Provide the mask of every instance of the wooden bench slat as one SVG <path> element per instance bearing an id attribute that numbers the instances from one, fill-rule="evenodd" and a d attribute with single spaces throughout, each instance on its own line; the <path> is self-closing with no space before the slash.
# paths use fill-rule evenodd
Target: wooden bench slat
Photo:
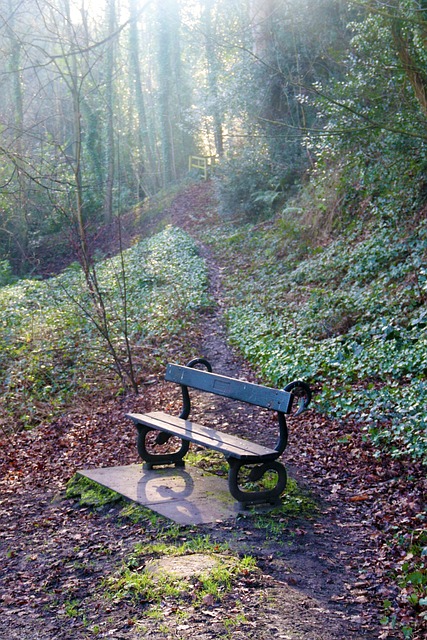
<path id="1" fill-rule="evenodd" d="M 229 377 L 207 372 L 184 366 L 172 364 L 168 364 L 165 377 L 167 381 L 173 382 L 225 397 L 242 401 L 272 410 L 288 413 L 290 409 L 292 400 L 292 394 L 283 390 L 279 390 L 268 387 L 234 379 Z"/>
<path id="2" fill-rule="evenodd" d="M 274 450 L 226 433 L 217 431 L 199 424 L 173 416 L 163 412 L 152 412 L 147 414 L 127 414 L 127 417 L 133 420 L 135 424 L 139 423 L 158 430 L 167 432 L 200 445 L 240 459 L 246 456 L 277 457 L 279 453 Z"/>

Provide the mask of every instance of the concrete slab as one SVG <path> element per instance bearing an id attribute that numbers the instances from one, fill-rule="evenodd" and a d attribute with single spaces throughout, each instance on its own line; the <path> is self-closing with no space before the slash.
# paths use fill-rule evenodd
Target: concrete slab
<path id="1" fill-rule="evenodd" d="M 86 477 L 180 524 L 189 525 L 202 524 L 222 521 L 237 515 L 239 511 L 239 505 L 230 495 L 226 479 L 205 472 L 189 465 L 184 468 L 159 468 L 151 470 L 143 469 L 141 464 L 135 464 L 127 466 L 82 470 L 77 473 L 82 476 Z"/>

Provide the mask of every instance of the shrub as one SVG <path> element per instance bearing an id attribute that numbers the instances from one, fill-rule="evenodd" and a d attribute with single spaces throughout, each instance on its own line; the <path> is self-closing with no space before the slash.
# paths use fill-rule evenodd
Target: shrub
<path id="1" fill-rule="evenodd" d="M 255 218 L 270 211 L 278 192 L 274 188 L 275 179 L 271 177 L 273 173 L 273 168 L 267 154 L 267 149 L 262 147 L 255 147 L 246 147 L 222 160 L 216 171 L 215 182 L 219 198 L 220 212 L 225 217 L 231 216 L 244 215 L 250 218 Z"/>
<path id="2" fill-rule="evenodd" d="M 11 268 L 10 263 L 6 260 L 0 260 L 0 287 L 2 287 L 9 284 L 13 281 L 13 277 Z"/>

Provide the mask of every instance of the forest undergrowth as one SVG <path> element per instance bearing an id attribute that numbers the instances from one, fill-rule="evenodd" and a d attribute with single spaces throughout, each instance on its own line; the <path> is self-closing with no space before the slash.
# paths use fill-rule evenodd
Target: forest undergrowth
<path id="1" fill-rule="evenodd" d="M 316 391 L 315 402 L 317 410 L 335 421 L 330 433 L 313 435 L 313 440 L 331 437 L 330 447 L 336 454 L 336 468 L 349 463 L 351 467 L 332 490 L 341 491 L 356 481 L 360 490 L 350 499 L 370 502 L 374 491 L 382 507 L 371 518 L 380 532 L 376 570 L 394 584 L 395 597 L 385 595 L 382 601 L 384 627 L 399 628 L 404 637 L 412 638 L 414 629 L 410 619 L 416 619 L 415 627 L 427 627 L 427 433 L 427 371 L 427 270 L 427 219 L 423 211 L 405 221 L 389 208 L 380 214 L 367 209 L 362 216 L 325 235 L 322 218 L 309 220 L 301 207 L 306 204 L 304 195 L 292 206 L 262 222 L 210 210 L 191 221 L 191 232 L 211 247 L 220 263 L 222 271 L 222 301 L 229 340 L 255 369 L 264 383 L 279 386 L 297 377 L 309 381 Z M 314 447 L 309 454 L 303 443 L 299 466 L 311 458 L 316 469 L 322 456 Z M 387 494 L 389 486 L 400 487 L 393 498 Z M 329 472 L 335 456 L 326 455 Z"/>
<path id="2" fill-rule="evenodd" d="M 288 460 L 315 494 L 326 501 L 325 513 L 334 513 L 333 523 L 278 514 L 262 519 L 260 540 L 256 520 L 246 519 L 210 532 L 220 540 L 233 536 L 255 544 L 244 544 L 277 579 L 284 567 L 274 570 L 274 554 L 286 555 L 282 540 L 300 550 L 301 567 L 306 549 L 338 544 L 337 527 L 350 532 L 354 545 L 347 569 L 358 578 L 328 597 L 345 611 L 353 610 L 353 638 L 424 638 L 427 622 L 427 563 L 425 443 L 426 282 L 423 264 L 427 242 L 423 218 L 399 236 L 391 223 L 353 228 L 348 238 L 331 239 L 329 243 L 303 242 L 304 232 L 284 214 L 257 223 L 218 216 L 210 182 L 186 186 L 164 213 L 165 230 L 126 251 L 128 310 L 126 330 L 135 347 L 135 361 L 142 393 L 138 399 L 126 395 L 113 381 L 101 340 L 87 314 L 77 312 L 85 290 L 75 265 L 48 281 L 23 281 L 0 289 L 2 362 L 1 503 L 4 523 L 1 544 L 5 568 L 1 598 L 6 612 L 6 629 L 29 607 L 45 639 L 57 638 L 61 619 L 75 630 L 75 637 L 105 637 L 118 624 L 117 638 L 137 637 L 142 632 L 141 603 L 105 605 L 100 574 L 112 573 L 127 557 L 136 538 L 142 535 L 147 545 L 163 527 L 168 543 L 193 537 L 195 531 L 175 531 L 144 513 L 135 518 L 121 514 L 121 507 L 87 504 L 80 507 L 63 496 L 65 484 L 80 466 L 111 466 L 136 462 L 132 433 L 123 422 L 123 414 L 131 408 L 173 408 L 158 373 L 168 360 L 183 361 L 203 347 L 202 320 L 219 306 L 224 314 L 228 335 L 245 361 L 245 370 L 262 382 L 276 386 L 297 377 L 306 379 L 315 389 L 314 409 L 292 428 Z M 193 626 L 200 631 L 213 616 L 223 637 L 251 637 L 259 592 L 267 588 L 265 575 L 243 573 L 223 608 L 215 597 L 205 599 L 203 612 L 193 610 Z M 119 263 L 113 259 L 98 262 L 117 347 L 121 348 L 124 330 L 115 309 L 123 303 Z M 151 637 L 186 637 L 185 606 L 171 595 L 150 627 Z M 217 263 L 221 284 L 215 301 L 208 289 L 208 270 L 199 248 L 204 245 L 203 255 Z M 161 628 L 172 617 L 182 636 Z M 317 637 L 307 621 L 305 632 L 291 638 Z M 27 520 L 21 537 L 16 514 Z M 261 637 L 273 638 L 272 623 Z M 31 633 L 24 624 L 16 639 Z M 304 618 L 302 602 L 292 610 Z M 287 591 L 297 577 L 286 575 Z M 233 616 L 224 616 L 233 597 Z M 272 557 L 255 551 L 264 546 Z M 329 637 L 340 638 L 340 626 Z M 92 610 L 96 591 L 96 616 Z"/>

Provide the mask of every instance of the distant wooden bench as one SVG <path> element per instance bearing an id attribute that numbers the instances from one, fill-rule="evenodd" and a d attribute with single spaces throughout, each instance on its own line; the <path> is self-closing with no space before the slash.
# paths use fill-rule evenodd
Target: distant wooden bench
<path id="1" fill-rule="evenodd" d="M 180 416 L 176 417 L 160 411 L 143 414 L 131 413 L 126 415 L 134 422 L 138 431 L 138 451 L 147 468 L 152 468 L 158 465 L 173 464 L 184 467 L 183 459 L 191 443 L 223 453 L 229 465 L 228 483 L 231 495 L 241 503 L 276 503 L 286 486 L 287 476 L 285 468 L 277 459 L 287 446 L 288 434 L 285 415 L 293 412 L 294 402 L 299 404 L 293 415 L 298 415 L 307 408 L 311 399 L 311 393 L 308 385 L 300 381 L 291 382 L 282 391 L 212 373 L 212 367 L 205 358 L 196 358 L 184 366 L 168 363 L 164 380 L 179 384 L 182 390 L 183 406 Z M 278 411 L 279 435 L 276 445 L 271 448 L 187 420 L 191 410 L 188 387 L 272 410 Z M 277 475 L 276 484 L 272 487 L 248 491 L 242 489 L 239 473 L 246 466 L 252 467 L 247 480 L 254 483 L 262 479 L 267 472 L 272 472 Z M 179 449 L 171 452 L 161 453 L 152 452 L 157 446 L 166 444 L 173 435 L 180 439 Z M 159 432 L 153 443 L 146 440 L 151 431 Z M 208 371 L 196 369 L 196 365 L 203 365 Z"/>

